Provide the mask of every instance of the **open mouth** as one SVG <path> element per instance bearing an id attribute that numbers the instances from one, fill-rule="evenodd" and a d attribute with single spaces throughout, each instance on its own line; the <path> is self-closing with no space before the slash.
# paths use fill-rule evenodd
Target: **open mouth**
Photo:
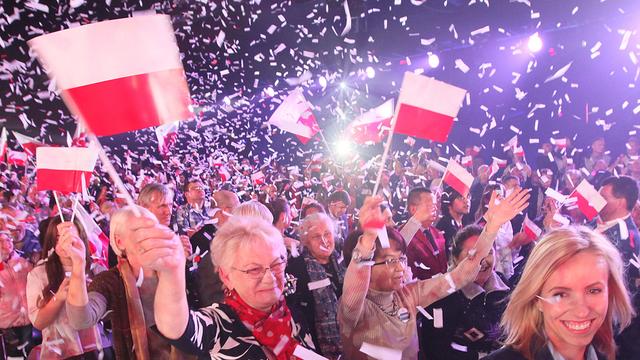
<path id="1" fill-rule="evenodd" d="M 583 321 L 561 321 L 564 326 L 570 331 L 574 333 L 585 333 L 589 331 L 594 320 L 587 320 Z"/>

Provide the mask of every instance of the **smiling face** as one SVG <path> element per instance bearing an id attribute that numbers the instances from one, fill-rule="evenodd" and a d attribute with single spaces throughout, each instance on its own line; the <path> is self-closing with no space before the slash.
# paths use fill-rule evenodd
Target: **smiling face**
<path id="1" fill-rule="evenodd" d="M 547 335 L 556 349 L 562 353 L 570 351 L 583 351 L 592 341 L 596 333 L 602 325 L 607 314 L 609 299 L 608 290 L 609 268 L 603 257 L 590 252 L 583 252 L 574 256 L 556 269 L 542 287 L 541 297 L 548 299 L 555 299 L 550 301 L 538 300 L 538 306 L 543 315 L 544 328 Z"/>
<path id="2" fill-rule="evenodd" d="M 239 245 L 235 257 L 230 268 L 220 268 L 221 279 L 228 288 L 236 291 L 242 300 L 255 309 L 266 312 L 281 299 L 285 283 L 284 271 L 286 266 L 286 251 L 284 245 L 280 246 L 275 242 L 259 239 Z M 270 267 L 271 271 L 264 269 Z"/>
<path id="3" fill-rule="evenodd" d="M 305 236 L 305 241 L 304 243 L 313 257 L 321 263 L 324 264 L 328 262 L 329 258 L 335 247 L 334 237 L 331 227 L 324 221 L 317 221 L 315 225 L 310 228 Z"/>
<path id="4" fill-rule="evenodd" d="M 370 288 L 379 291 L 396 291 L 402 288 L 406 264 L 406 257 L 400 250 L 396 250 L 392 242 L 392 247 L 380 250 L 375 256 L 374 261 L 377 264 L 372 267 L 370 282 Z M 384 264 L 385 260 L 392 262 L 388 264 Z M 393 261 L 397 259 L 402 261 Z"/>

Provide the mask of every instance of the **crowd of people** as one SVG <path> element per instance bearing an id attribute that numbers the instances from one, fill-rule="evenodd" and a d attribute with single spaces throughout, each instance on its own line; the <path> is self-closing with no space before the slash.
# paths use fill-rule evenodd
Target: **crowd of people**
<path id="1" fill-rule="evenodd" d="M 461 162 L 475 178 L 468 192 L 460 193 L 442 181 L 441 146 L 393 155 L 381 178 L 379 192 L 373 193 L 377 170 L 375 162 L 340 163 L 316 154 L 297 166 L 225 156 L 211 160 L 190 152 L 162 162 L 148 154 L 120 159 L 118 169 L 136 204 L 129 204 L 97 167 L 86 196 L 37 191 L 34 173 L 27 168 L 0 164 L 2 195 L 0 214 L 0 324 L 3 356 L 49 359 L 307 359 L 310 351 L 329 359 L 640 359 L 639 279 L 640 167 L 640 143 L 636 137 L 630 137 L 624 154 L 612 158 L 603 138 L 595 139 L 585 154 L 573 150 L 570 141 L 543 144 L 535 161 L 527 161 L 522 153 L 507 149 L 508 161 L 485 163 L 477 149 L 470 146 Z M 598 189 L 607 204 L 591 222 L 574 203 L 562 201 L 585 178 Z M 88 212 L 106 237 L 95 234 L 79 214 L 78 205 Z M 531 223 L 540 233 L 525 230 Z M 108 251 L 98 251 L 100 240 Z"/>

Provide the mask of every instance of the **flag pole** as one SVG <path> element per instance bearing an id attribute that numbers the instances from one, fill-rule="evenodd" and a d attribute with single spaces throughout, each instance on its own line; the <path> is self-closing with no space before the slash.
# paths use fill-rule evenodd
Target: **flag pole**
<path id="1" fill-rule="evenodd" d="M 376 196 L 384 169 L 391 145 L 396 122 L 396 118 L 395 113 L 392 122 L 392 126 L 390 127 L 382 157 L 381 162 L 374 187 L 373 191 L 372 196 Z"/>
<path id="2" fill-rule="evenodd" d="M 322 129 L 320 129 L 319 132 L 322 139 L 328 151 L 330 156 L 335 160 L 337 160 L 337 159 L 333 153 L 332 149 L 331 148 L 324 135 L 324 133 Z"/>
<path id="3" fill-rule="evenodd" d="M 127 205 L 131 206 L 133 212 L 136 217 L 140 217 L 141 215 L 134 203 L 133 199 L 125 187 L 120 177 L 113 166 L 113 165 L 107 156 L 100 142 L 95 134 L 91 133 L 89 136 L 92 146 L 94 146 L 98 152 L 98 155 L 111 179 L 116 187 L 120 193 L 126 199 Z"/>
<path id="4" fill-rule="evenodd" d="M 74 197 L 71 220 L 69 221 L 73 222 L 76 214 L 76 207 L 78 204 L 78 194 L 75 194 Z"/>
<path id="5" fill-rule="evenodd" d="M 55 190 L 53 190 L 53 193 L 56 205 L 58 209 L 59 215 L 60 218 L 62 222 L 65 222 L 62 212 L 62 209 L 60 205 L 59 199 Z"/>

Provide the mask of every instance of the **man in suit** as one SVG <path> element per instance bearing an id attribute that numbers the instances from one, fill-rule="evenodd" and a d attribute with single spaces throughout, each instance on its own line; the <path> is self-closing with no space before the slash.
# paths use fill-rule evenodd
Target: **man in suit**
<path id="1" fill-rule="evenodd" d="M 407 258 L 408 264 L 411 268 L 414 276 L 421 280 L 428 279 L 437 274 L 447 272 L 447 261 L 445 247 L 445 240 L 442 233 L 432 225 L 436 218 L 436 212 L 434 196 L 427 188 L 419 187 L 411 190 L 408 195 L 407 200 L 407 209 L 411 217 L 401 229 L 401 233 L 407 243 Z"/>

